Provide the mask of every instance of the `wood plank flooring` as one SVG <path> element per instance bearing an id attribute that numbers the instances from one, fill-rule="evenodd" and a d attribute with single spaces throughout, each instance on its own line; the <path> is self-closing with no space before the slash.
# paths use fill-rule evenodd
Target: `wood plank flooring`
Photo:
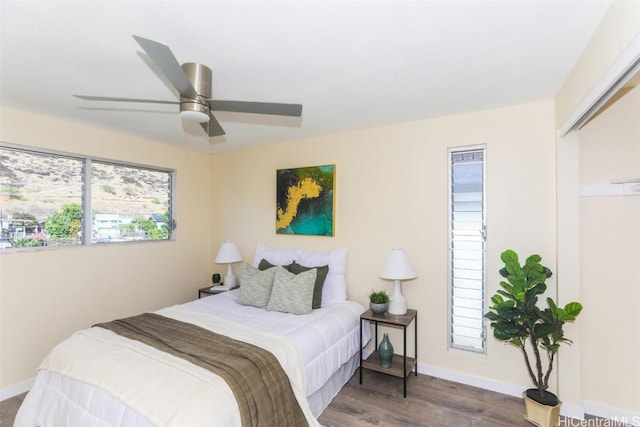
<path id="1" fill-rule="evenodd" d="M 14 422 L 15 416 L 27 393 L 25 393 L 0 402 L 0 427 L 12 427 Z"/>
<path id="2" fill-rule="evenodd" d="M 532 427 L 523 417 L 524 407 L 521 399 L 420 374 L 409 376 L 407 387 L 407 398 L 403 398 L 403 380 L 372 371 L 363 371 L 363 384 L 359 385 L 359 377 L 356 373 L 320 417 L 319 421 L 326 427 L 391 426 L 440 427 L 446 426 L 465 427 Z"/>

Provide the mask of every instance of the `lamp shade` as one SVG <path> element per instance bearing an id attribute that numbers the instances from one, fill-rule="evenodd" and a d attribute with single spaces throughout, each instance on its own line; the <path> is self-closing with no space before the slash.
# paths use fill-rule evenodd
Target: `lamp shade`
<path id="1" fill-rule="evenodd" d="M 230 241 L 225 241 L 221 246 L 215 260 L 216 263 L 233 263 L 237 262 L 242 261 L 242 257 L 240 253 L 234 243 Z"/>
<path id="2" fill-rule="evenodd" d="M 381 278 L 389 280 L 404 280 L 415 279 L 417 275 L 405 251 L 400 248 L 395 248 L 390 251 L 380 275 Z"/>

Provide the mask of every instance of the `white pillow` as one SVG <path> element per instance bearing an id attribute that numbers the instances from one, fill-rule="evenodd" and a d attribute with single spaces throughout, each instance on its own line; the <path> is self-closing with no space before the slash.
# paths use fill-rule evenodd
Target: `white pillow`
<path id="1" fill-rule="evenodd" d="M 317 252 L 298 250 L 295 260 L 298 264 L 308 267 L 318 267 L 328 265 L 329 269 L 322 291 L 322 306 L 328 303 L 342 302 L 347 300 L 346 279 L 346 262 L 347 248 L 339 248 L 333 250 Z"/>
<path id="2" fill-rule="evenodd" d="M 274 265 L 289 265 L 294 261 L 297 253 L 297 249 L 273 249 L 261 243 L 259 243 L 255 251 L 253 263 L 253 266 L 257 268 L 261 260 L 264 259 Z"/>
<path id="3" fill-rule="evenodd" d="M 272 290 L 266 310 L 277 311 L 295 314 L 309 314 L 312 310 L 312 306 L 313 294 L 317 271 L 315 268 L 298 274 L 289 273 L 283 266 L 277 266 L 271 269 L 276 270 Z"/>

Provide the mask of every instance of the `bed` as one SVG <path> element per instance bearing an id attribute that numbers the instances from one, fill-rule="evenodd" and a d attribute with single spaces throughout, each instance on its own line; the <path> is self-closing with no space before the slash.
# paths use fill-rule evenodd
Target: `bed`
<path id="1" fill-rule="evenodd" d="M 17 414 L 15 426 L 85 425 L 90 426 L 212 425 L 227 426 L 270 424 L 247 416 L 245 406 L 260 401 L 252 396 L 239 398 L 237 387 L 222 373 L 207 369 L 197 361 L 189 360 L 125 335 L 118 328 L 137 330 L 139 321 L 153 328 L 160 323 L 193 329 L 199 334 L 197 340 L 183 338 L 189 348 L 198 347 L 205 358 L 233 365 L 231 353 L 219 357 L 213 350 L 236 352 L 233 357 L 246 357 L 247 347 L 266 354 L 265 359 L 276 358 L 275 369 L 284 371 L 287 391 L 272 387 L 271 377 L 264 379 L 272 408 L 255 407 L 254 413 L 265 414 L 285 408 L 281 416 L 289 420 L 291 405 L 310 427 L 319 425 L 316 419 L 359 367 L 359 316 L 365 309 L 361 304 L 347 300 L 344 270 L 346 250 L 311 252 L 296 250 L 276 250 L 259 244 L 252 265 L 243 265 L 239 289 L 133 317 L 106 323 L 78 332 L 57 346 L 41 364 L 34 384 Z M 269 303 L 265 308 L 246 303 L 247 295 L 254 299 L 259 281 L 273 271 L 276 279 L 293 263 L 304 267 L 302 273 L 289 273 L 287 285 L 300 287 L 303 280 L 308 284 L 313 276 L 313 289 L 318 297 L 318 267 L 326 267 L 319 307 L 298 315 Z M 226 346 L 217 341 L 208 347 L 204 344 L 210 335 L 230 342 Z M 279 284 L 284 283 L 274 279 L 270 295 L 277 295 Z M 363 343 L 370 341 L 370 329 L 365 327 Z M 299 421 L 287 421 L 278 425 L 293 425 Z M 177 340 L 183 337 L 183 329 L 178 329 Z M 294 294 L 289 287 L 285 299 Z M 174 344 L 163 336 L 161 341 Z"/>

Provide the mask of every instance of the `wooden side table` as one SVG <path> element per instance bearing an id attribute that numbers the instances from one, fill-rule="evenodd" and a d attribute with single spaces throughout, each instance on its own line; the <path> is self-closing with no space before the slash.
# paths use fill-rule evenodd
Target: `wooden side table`
<path id="1" fill-rule="evenodd" d="M 406 398 L 407 386 L 407 379 L 412 370 L 415 370 L 415 375 L 418 376 L 417 363 L 417 351 L 418 347 L 417 334 L 417 310 L 409 309 L 405 315 L 394 315 L 386 312 L 382 315 L 374 315 L 371 310 L 365 311 L 360 317 L 360 384 L 362 384 L 362 375 L 363 369 L 375 371 L 401 378 L 403 378 L 404 397 Z M 382 324 L 403 329 L 403 347 L 404 353 L 401 358 L 394 354 L 391 368 L 383 368 L 380 364 L 377 348 L 378 348 L 378 324 Z M 374 322 L 375 326 L 375 351 L 364 361 L 362 357 L 362 335 L 363 322 L 366 320 Z M 414 357 L 407 357 L 407 327 L 413 322 L 414 326 Z"/>
<path id="2" fill-rule="evenodd" d="M 202 298 L 203 296 L 214 295 L 229 291 L 230 289 L 222 287 L 217 288 L 219 287 L 214 287 L 208 286 L 207 287 L 201 288 L 198 291 L 198 299 Z"/>

